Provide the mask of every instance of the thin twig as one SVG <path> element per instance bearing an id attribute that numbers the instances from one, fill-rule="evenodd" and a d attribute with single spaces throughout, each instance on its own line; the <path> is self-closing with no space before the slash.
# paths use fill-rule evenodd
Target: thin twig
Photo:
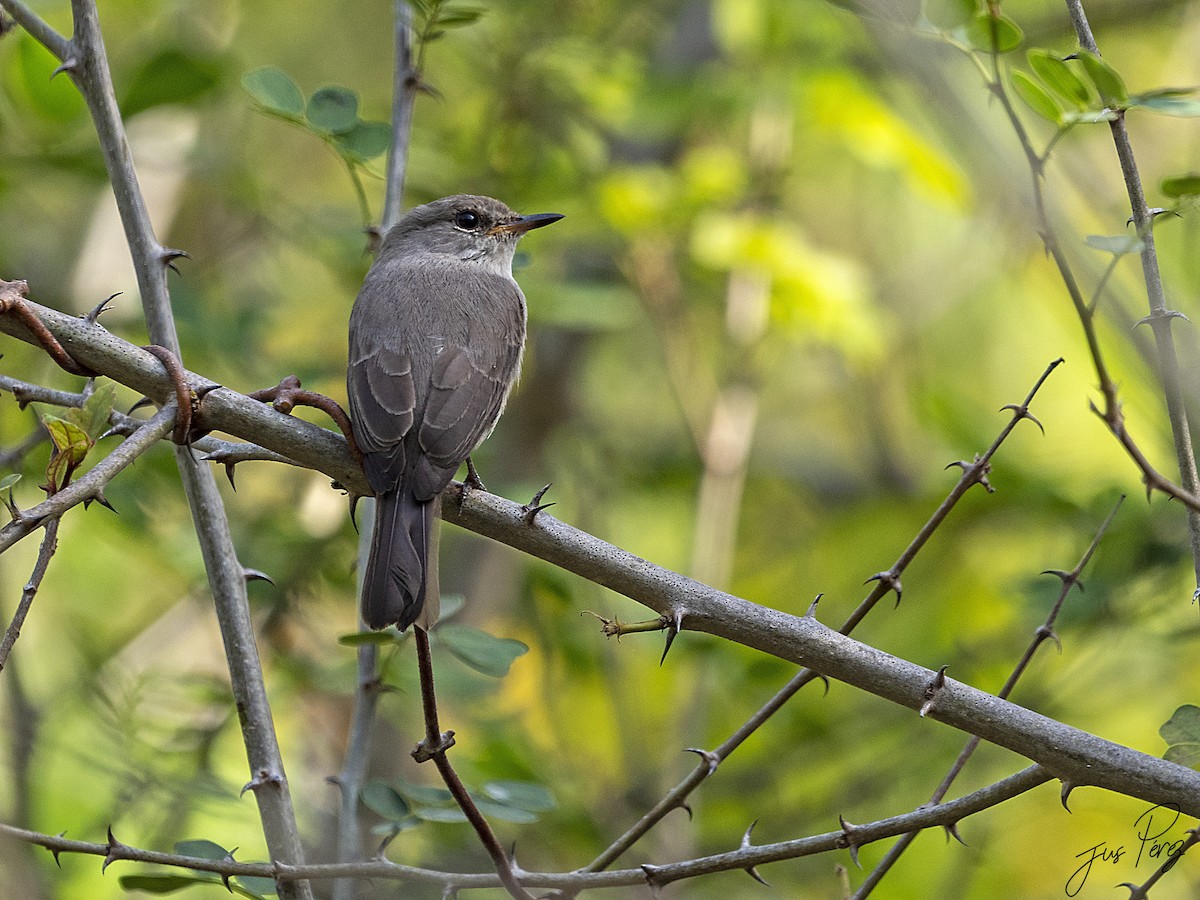
<path id="1" fill-rule="evenodd" d="M 584 871 L 598 871 L 608 867 L 671 811 L 682 806 L 687 797 L 731 754 L 804 686 L 822 676 L 809 668 L 804 668 L 794 676 L 769 700 L 716 748 L 706 754 L 692 771 L 586 867 Z M 848 636 L 883 597 L 894 591 L 899 598 L 902 574 L 967 491 L 986 477 L 991 459 L 1019 422 L 1030 417 L 1029 406 L 1045 381 L 1062 360 L 1058 359 L 1047 366 L 1021 404 L 1012 406 L 1010 419 L 986 451 L 971 464 L 963 464 L 960 478 L 938 507 L 888 570 L 873 577 L 876 585 L 844 622 L 838 631 Z"/>
<path id="2" fill-rule="evenodd" d="M 1079 318 L 1097 375 L 1098 386 L 1104 398 L 1103 408 L 1092 407 L 1141 472 L 1148 491 L 1157 490 L 1181 501 L 1189 510 L 1189 529 L 1195 516 L 1200 515 L 1200 491 L 1187 485 L 1192 476 L 1184 474 L 1185 486 L 1177 485 L 1159 472 L 1150 462 L 1126 427 L 1116 385 L 1105 363 L 1095 325 L 1094 309 L 1085 299 L 1048 213 L 1043 184 L 1045 158 L 1034 150 L 1031 138 L 1013 104 L 1003 79 L 997 54 L 992 53 L 992 67 L 990 75 L 972 51 L 971 57 L 984 73 L 988 88 L 998 100 L 1028 162 L 1031 176 L 1036 225 L 1046 251 L 1053 260 Z M 1177 451 L 1186 442 L 1189 453 L 1178 456 L 1182 472 L 1195 471 L 1194 462 L 1188 463 L 1183 456 L 1190 458 L 1190 439 L 1178 434 L 1177 425 L 1186 420 L 1174 416 L 1171 423 L 1176 435 Z M 1068 7 L 1077 26 L 1080 18 L 1086 24 L 1081 5 L 1075 0 L 1068 0 Z M 1172 376 L 1177 383 L 1178 363 L 1172 367 L 1169 360 L 1163 373 L 1164 387 Z M 1200 560 L 1199 530 L 1191 530 L 1195 559 Z M 1151 322 L 1171 318 L 1165 309 L 1156 315 L 1152 310 Z M 1094 48 L 1094 40 L 1089 42 L 1090 31 L 1086 31 L 1080 42 L 1088 49 Z M 1169 414 L 1173 402 L 1167 389 Z"/>
<path id="3" fill-rule="evenodd" d="M 59 517 L 69 509 L 79 504 L 103 498 L 103 488 L 120 472 L 157 443 L 172 430 L 175 419 L 175 406 L 170 404 L 144 423 L 137 431 L 101 460 L 84 476 L 51 496 L 41 503 L 24 510 L 0 530 L 0 554 L 31 533 L 49 519 Z"/>
<path id="4" fill-rule="evenodd" d="M 0 671 L 2 671 L 19 635 L 34 598 L 40 586 L 57 546 L 57 535 L 60 518 L 55 517 L 45 523 L 45 532 L 33 571 L 23 590 L 21 597 L 13 617 L 0 643 Z"/>
<path id="5" fill-rule="evenodd" d="M 1147 203 L 1123 110 L 1109 124 L 1132 213 L 1133 224 L 1142 243 L 1140 255 L 1150 314 L 1143 321 L 1148 322 L 1154 335 L 1158 356 L 1158 367 L 1172 433 L 1182 488 L 1192 495 L 1200 494 L 1200 482 L 1180 377 L 1180 365 L 1172 334 L 1172 322 L 1176 315 L 1167 307 L 1161 271 L 1158 263 L 1152 214 Z M 1065 0 L 1080 46 L 1095 53 L 1099 52 L 1081 0 Z M 1197 595 L 1200 595 L 1200 509 L 1189 506 L 1187 516 Z"/>
<path id="6" fill-rule="evenodd" d="M 841 830 L 778 843 L 742 847 L 737 850 L 670 864 L 592 873 L 577 871 L 558 873 L 522 872 L 522 879 L 532 887 L 556 889 L 572 894 L 587 890 L 663 884 L 724 871 L 735 871 L 766 863 L 817 855 L 887 839 L 914 829 L 951 825 L 962 819 L 1008 801 L 1053 779 L 1052 773 L 1036 764 L 952 802 L 917 810 L 855 827 L 851 835 Z M 502 886 L 496 873 L 458 874 L 400 865 L 381 858 L 356 863 L 289 866 L 278 863 L 249 863 L 184 856 L 136 848 L 113 839 L 105 843 L 85 842 L 18 828 L 0 823 L 0 834 L 49 849 L 55 853 L 78 853 L 104 857 L 107 861 L 129 860 L 210 872 L 218 875 L 272 877 L 284 884 L 298 879 L 319 880 L 354 877 L 408 881 L 441 887 L 448 896 L 459 890 Z"/>
<path id="7" fill-rule="evenodd" d="M 499 878 L 507 891 L 518 900 L 534 900 L 517 879 L 510 859 L 449 761 L 446 752 L 453 743 L 453 731 L 442 733 L 440 727 L 433 673 L 431 648 L 427 632 L 419 626 L 413 626 L 420 681 L 426 736 L 413 755 L 420 761 L 433 760 L 447 788 L 470 823 L 492 860 Z"/>
<path id="8" fill-rule="evenodd" d="M 1125 499 L 1122 495 L 1096 532 L 1088 547 L 1072 570 L 1043 573 L 1057 575 L 1061 581 L 1059 594 L 1042 624 L 1036 630 L 1026 649 L 997 696 L 1004 698 L 1010 696 L 1017 683 L 1027 669 L 1039 647 L 1047 640 L 1058 640 L 1053 628 L 1069 592 L 1077 586 L 1082 590 L 1080 580 L 1081 574 L 1095 552 Z M 902 836 L 889 850 L 854 894 L 854 900 L 861 900 L 869 895 L 917 837 L 919 833 L 915 831 Z M 980 743 L 978 736 L 971 736 L 943 780 L 932 794 L 929 805 L 940 804 Z"/>

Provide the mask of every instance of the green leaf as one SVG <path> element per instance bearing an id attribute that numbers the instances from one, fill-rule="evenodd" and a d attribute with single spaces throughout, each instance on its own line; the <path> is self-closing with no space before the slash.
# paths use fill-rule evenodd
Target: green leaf
<path id="1" fill-rule="evenodd" d="M 1117 255 L 1122 255 L 1142 252 L 1145 248 L 1144 242 L 1134 234 L 1110 236 L 1090 235 L 1086 237 L 1086 244 L 1092 248 Z"/>
<path id="2" fill-rule="evenodd" d="M 65 123 L 81 116 L 86 111 L 86 106 L 79 92 L 66 74 L 51 78 L 51 74 L 59 64 L 59 60 L 39 43 L 23 31 L 15 36 L 17 44 L 11 70 L 3 73 L 2 77 L 6 88 L 15 88 L 28 108 L 52 122 Z"/>
<path id="3" fill-rule="evenodd" d="M 1037 48 L 1028 50 L 1027 60 L 1030 66 L 1043 83 L 1073 105 L 1082 108 L 1090 101 L 1091 95 L 1087 87 L 1064 60 L 1048 50 Z"/>
<path id="4" fill-rule="evenodd" d="M 305 111 L 306 120 L 317 130 L 332 134 L 344 134 L 353 129 L 358 122 L 358 98 L 356 93 L 347 88 L 336 86 L 327 86 L 316 91 L 308 101 Z"/>
<path id="5" fill-rule="evenodd" d="M 47 480 L 53 491 L 59 490 L 69 482 L 71 474 L 84 460 L 93 443 L 87 433 L 72 421 L 49 414 L 43 414 L 40 419 L 50 436 L 54 448 L 47 466 Z"/>
<path id="6" fill-rule="evenodd" d="M 975 48 L 989 52 L 1009 52 L 1019 47 L 1023 40 L 1023 32 L 1013 20 L 1002 14 L 992 17 L 987 11 L 977 15 L 967 29 L 968 38 Z"/>
<path id="7" fill-rule="evenodd" d="M 1200 765 L 1200 708 L 1189 703 L 1176 709 L 1171 718 L 1158 731 L 1169 746 L 1163 758 L 1194 768 Z"/>
<path id="8" fill-rule="evenodd" d="M 10 489 L 21 480 L 22 475 L 18 473 L 11 473 L 0 479 L 0 492 Z"/>
<path id="9" fill-rule="evenodd" d="M 440 605 L 438 623 L 442 623 L 450 619 L 458 613 L 465 605 L 465 597 L 461 594 L 445 594 L 440 599 Z"/>
<path id="10" fill-rule="evenodd" d="M 923 5 L 926 18 L 932 23 L 942 29 L 948 31 L 960 27 L 966 27 L 976 16 L 978 9 L 978 3 L 974 0 L 925 0 Z"/>
<path id="11" fill-rule="evenodd" d="M 447 789 L 443 788 L 415 784 L 403 781 L 395 782 L 396 789 L 411 803 L 424 805 L 435 804 L 441 804 L 453 802 L 453 796 Z"/>
<path id="12" fill-rule="evenodd" d="M 1172 198 L 1178 198 L 1200 194 L 1200 173 L 1190 173 L 1185 175 L 1170 177 L 1163 180 L 1161 184 L 1162 194 Z M 0 481 L 0 489 L 3 489 L 3 483 Z"/>
<path id="13" fill-rule="evenodd" d="M 1132 97 L 1129 105 L 1134 108 L 1140 108 L 1166 115 L 1181 117 L 1195 117 L 1200 116 L 1200 100 L 1186 97 L 1177 94 L 1171 95 L 1162 94 L 1158 95 L 1144 95 Z"/>
<path id="14" fill-rule="evenodd" d="M 221 82 L 222 68 L 217 60 L 178 48 L 161 51 L 140 67 L 133 77 L 121 106 L 121 112 L 127 117 L 154 106 L 187 103 L 214 90 Z"/>
<path id="15" fill-rule="evenodd" d="M 1063 111 L 1058 104 L 1045 88 L 1025 72 L 1016 69 L 1011 75 L 1012 86 L 1017 94 L 1039 115 L 1051 122 L 1058 123 L 1062 118 Z"/>
<path id="16" fill-rule="evenodd" d="M 403 797 L 386 781 L 382 779 L 372 779 L 363 786 L 360 792 L 360 798 L 365 806 L 385 819 L 394 820 L 403 820 L 411 815 L 410 807 Z"/>
<path id="17" fill-rule="evenodd" d="M 335 142 L 343 153 L 359 161 L 367 161 L 380 156 L 386 152 L 391 142 L 391 128 L 389 123 L 358 120 L 348 131 L 334 136 Z"/>
<path id="18" fill-rule="evenodd" d="M 1077 56 L 1105 105 L 1117 108 L 1127 108 L 1130 99 L 1122 78 L 1109 64 L 1096 54 L 1082 49 Z"/>
<path id="19" fill-rule="evenodd" d="M 107 382 L 94 390 L 81 408 L 67 410 L 63 416 L 81 428 L 93 442 L 108 429 L 110 416 L 115 406 L 117 393 L 116 386 L 111 382 Z"/>
<path id="20" fill-rule="evenodd" d="M 242 85 L 260 105 L 271 112 L 292 119 L 300 119 L 304 111 L 304 98 L 299 88 L 287 73 L 275 67 L 268 67 L 252 71 L 243 76 Z"/>
<path id="21" fill-rule="evenodd" d="M 538 821 L 538 816 L 533 812 L 504 804 L 477 798 L 475 802 L 478 809 L 487 817 L 518 824 L 528 824 Z"/>
<path id="22" fill-rule="evenodd" d="M 479 672 L 494 677 L 501 677 L 507 674 L 514 660 L 528 651 L 528 646 L 516 640 L 499 638 L 466 626 L 449 624 L 439 628 L 437 633 L 441 641 L 451 653 L 467 665 Z"/>
<path id="23" fill-rule="evenodd" d="M 533 812 L 547 811 L 556 807 L 557 802 L 552 792 L 539 783 L 508 780 L 496 780 L 485 783 L 482 791 L 494 801 Z"/>
<path id="24" fill-rule="evenodd" d="M 174 846 L 175 853 L 181 855 L 216 861 L 232 858 L 232 853 L 214 842 L 203 839 L 177 841 Z"/>
<path id="25" fill-rule="evenodd" d="M 401 638 L 392 629 L 379 632 L 357 632 L 342 635 L 338 637 L 338 643 L 345 646 L 355 647 L 368 644 L 375 644 L 380 646 L 398 643 Z"/>
<path id="26" fill-rule="evenodd" d="M 234 876 L 234 882 L 256 897 L 265 897 L 277 894 L 277 887 L 274 879 L 261 876 Z"/>
<path id="27" fill-rule="evenodd" d="M 435 25 L 444 28 L 451 28 L 462 27 L 473 23 L 481 17 L 484 11 L 480 8 L 470 7 L 464 7 L 441 13 L 436 19 Z"/>
<path id="28" fill-rule="evenodd" d="M 456 807 L 417 807 L 414 811 L 414 815 L 423 821 L 446 823 L 456 823 L 468 821 L 465 815 L 460 808 Z"/>
<path id="29" fill-rule="evenodd" d="M 118 880 L 118 884 L 123 890 L 132 891 L 139 891 L 152 894 L 167 894 L 187 888 L 197 884 L 210 884 L 217 883 L 214 878 L 199 878 L 194 876 L 176 875 L 121 875 Z"/>

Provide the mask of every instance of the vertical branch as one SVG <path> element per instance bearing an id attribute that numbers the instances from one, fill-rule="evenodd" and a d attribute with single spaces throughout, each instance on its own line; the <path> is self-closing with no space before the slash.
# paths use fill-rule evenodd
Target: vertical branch
<path id="1" fill-rule="evenodd" d="M 1200 482 L 1180 377 L 1179 362 L 1171 330 L 1171 321 L 1177 315 L 1167 308 L 1160 267 L 1157 260 L 1152 215 L 1147 203 L 1123 111 L 1109 124 L 1132 213 L 1132 219 L 1143 246 L 1140 256 L 1150 312 L 1142 321 L 1149 324 L 1154 335 L 1159 365 L 1159 371 L 1172 432 L 1182 488 L 1193 495 L 1200 493 Z M 1099 52 L 1081 0 L 1065 0 L 1081 48 L 1095 53 Z M 1200 511 L 1190 506 L 1186 511 L 1196 584 L 1196 596 L 1200 596 Z"/>
<path id="2" fill-rule="evenodd" d="M 248 607 L 244 574 L 236 555 L 222 501 L 210 469 L 200 466 L 185 447 L 176 447 L 175 456 L 191 509 L 227 654 L 232 687 L 236 701 L 258 806 L 268 850 L 273 860 L 292 865 L 303 864 L 303 853 L 266 694 Z M 180 354 L 166 278 L 167 264 L 179 254 L 157 242 L 141 191 L 116 99 L 94 0 L 72 0 L 74 35 L 65 42 L 16 0 L 0 0 L 0 4 L 56 55 L 81 92 L 92 118 L 133 261 L 151 342 Z M 279 897 L 307 900 L 313 896 L 308 882 L 279 882 Z"/>
<path id="3" fill-rule="evenodd" d="M 340 795 L 337 841 L 338 862 L 353 862 L 362 856 L 362 837 L 359 816 L 359 796 L 366 777 L 372 729 L 381 688 L 378 670 L 378 648 L 369 643 L 359 646 L 355 700 L 346 755 L 337 779 Z M 388 156 L 385 197 L 379 228 L 381 238 L 401 217 L 415 97 L 420 83 L 419 73 L 414 69 L 413 50 L 412 10 L 407 0 L 395 0 L 394 35 L 395 51 L 392 110 L 392 138 Z M 361 580 L 369 553 L 374 521 L 374 498 L 364 498 L 359 504 L 362 523 L 358 551 L 359 574 L 356 596 L 361 596 Z M 334 882 L 333 900 L 349 900 L 354 894 L 354 879 L 339 879 Z"/>
<path id="4" fill-rule="evenodd" d="M 412 49 L 412 10 L 407 0 L 395 0 L 395 57 L 393 87 L 392 137 L 388 158 L 385 200 L 381 218 L 380 229 L 382 235 L 399 220 L 402 209 L 408 155 L 415 97 L 420 84 L 420 74 L 414 67 Z"/>

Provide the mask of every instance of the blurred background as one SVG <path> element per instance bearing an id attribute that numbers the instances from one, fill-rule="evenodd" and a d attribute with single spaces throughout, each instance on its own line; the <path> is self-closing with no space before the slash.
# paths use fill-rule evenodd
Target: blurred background
<path id="1" fill-rule="evenodd" d="M 495 195 L 524 213 L 558 211 L 568 218 L 522 243 L 517 275 L 530 302 L 531 337 L 522 381 L 499 428 L 474 457 L 490 490 L 521 502 L 548 481 L 554 516 L 651 560 L 768 606 L 799 614 L 822 592 L 819 618 L 835 628 L 868 591 L 863 579 L 891 565 L 957 478 L 943 466 L 985 450 L 1051 359 L 1066 357 L 1032 406 L 1047 432 L 1022 424 L 994 459 L 993 494 L 973 489 L 904 576 L 903 603 L 883 602 L 854 636 L 990 692 L 998 690 L 1059 591 L 1044 569 L 1071 569 L 1120 494 L 1130 495 L 1058 624 L 1062 653 L 1047 643 L 1014 696 L 1017 703 L 1157 756 L 1166 749 L 1157 728 L 1200 691 L 1193 664 L 1200 636 L 1182 508 L 1145 497 L 1138 474 L 1088 407 L 1096 382 L 1078 322 L 1034 227 L 1028 170 L 1011 130 L 968 57 L 944 42 L 819 0 L 499 0 L 429 45 L 412 138 L 406 205 L 461 191 Z M 273 385 L 286 373 L 343 402 L 347 315 L 370 260 L 364 228 L 380 215 L 382 158 L 360 167 L 372 219 L 365 222 L 345 166 L 322 140 L 260 110 L 240 79 L 267 65 L 286 71 L 306 95 L 331 83 L 357 91 L 364 120 L 389 117 L 392 57 L 390 4 L 113 0 L 100 5 L 110 61 L 151 212 L 163 243 L 188 251 L 171 283 L 186 366 L 240 392 Z M 237 794 L 248 777 L 200 556 L 167 447 L 144 457 L 106 490 L 119 515 L 95 506 L 64 518 L 58 552 L 0 684 L 0 814 L 6 822 L 69 837 L 165 849 L 181 838 L 210 838 L 252 860 L 265 855 L 254 802 Z M 696 765 L 683 748 L 716 746 L 794 674 L 793 666 L 702 635 L 683 633 L 660 668 L 661 634 L 606 640 L 583 609 L 631 622 L 651 615 L 634 603 L 509 549 L 446 526 L 442 589 L 466 597 L 458 621 L 530 646 L 500 680 L 439 654 L 444 725 L 459 734 L 453 760 L 470 786 L 501 778 L 544 784 L 558 801 L 533 824 L 497 823 L 527 870 L 582 867 Z M 275 580 L 249 586 L 277 725 L 311 859 L 327 861 L 355 675 L 355 651 L 336 640 L 355 629 L 355 537 L 344 496 L 317 473 L 254 462 L 241 466 L 226 500 L 242 562 Z M 760 730 L 691 799 L 693 818 L 676 811 L 617 864 L 659 863 L 735 848 L 753 820 L 755 843 L 790 839 L 908 811 L 927 800 L 966 737 L 835 682 L 826 697 L 809 687 Z M 25 278 L 37 303 L 80 313 L 121 290 L 103 324 L 130 342 L 146 343 L 136 288 L 89 117 L 51 56 L 19 29 L 0 40 L 0 278 Z M 1110 896 L 1114 882 L 1144 880 L 1160 860 L 1135 862 L 1140 801 L 1080 789 L 1066 812 L 1052 784 L 959 826 L 967 848 L 932 833 L 919 838 L 877 897 L 1056 897 L 1095 844 L 1127 847 L 1121 861 L 1099 864 L 1077 897 Z M 1083 238 L 1123 233 L 1128 209 L 1107 126 L 1077 128 L 1057 145 L 1045 179 L 1065 245 L 1088 294 L 1110 260 Z M 1101 49 L 1134 91 L 1199 82 L 1200 3 L 1087 3 Z M 1148 311 L 1136 258 L 1120 262 L 1103 297 L 1101 334 L 1132 431 L 1155 464 L 1175 472 L 1161 394 L 1132 323 Z M 121 862 L 101 876 L 99 859 L 0 845 L 0 895 L 72 899 L 120 897 Z M 407 753 L 421 733 L 412 648 L 390 653 L 372 775 L 434 785 Z M 763 866 L 774 893 L 733 872 L 671 886 L 671 897 L 840 897 L 839 862 L 861 881 L 845 852 Z M 1130 113 L 1129 123 L 1151 206 L 1168 206 L 1158 183 L 1200 166 L 1196 121 Z M 489 864 L 467 825 L 428 822 L 397 837 L 389 857 L 413 865 L 485 871 Z M 1170 303 L 1194 319 L 1200 270 L 1195 213 L 1161 219 L 1156 233 Z M 1067 54 L 1077 46 L 1062 4 L 1015 0 L 1004 5 L 1031 45 Z M 41 352 L 4 339 L 2 371 L 29 381 L 78 390 Z M 38 548 L 30 539 L 0 558 L 0 611 L 7 623 Z M 1008 751 L 983 747 L 950 796 L 981 786 L 1025 765 Z M 13 463 L 20 506 L 39 502 L 45 444 Z M 35 429 L 35 412 L 0 397 L 0 444 L 10 449 Z M 1197 399 L 1197 333 L 1186 324 L 1176 330 L 1191 402 Z M 1193 897 L 1200 878 L 1185 860 L 1154 896 Z M 55 0 L 33 6 L 69 34 L 69 4 Z M 436 896 L 380 882 L 362 896 Z M 1021 106 L 1039 148 L 1054 130 Z M 861 849 L 868 870 L 887 846 Z"/>

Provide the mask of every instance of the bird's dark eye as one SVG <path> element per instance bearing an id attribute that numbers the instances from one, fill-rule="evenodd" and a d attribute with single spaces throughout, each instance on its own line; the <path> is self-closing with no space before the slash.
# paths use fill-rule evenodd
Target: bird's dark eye
<path id="1" fill-rule="evenodd" d="M 469 210 L 463 210 L 456 214 L 454 222 L 457 227 L 466 230 L 472 230 L 478 227 L 480 223 L 480 217 L 476 212 Z"/>

